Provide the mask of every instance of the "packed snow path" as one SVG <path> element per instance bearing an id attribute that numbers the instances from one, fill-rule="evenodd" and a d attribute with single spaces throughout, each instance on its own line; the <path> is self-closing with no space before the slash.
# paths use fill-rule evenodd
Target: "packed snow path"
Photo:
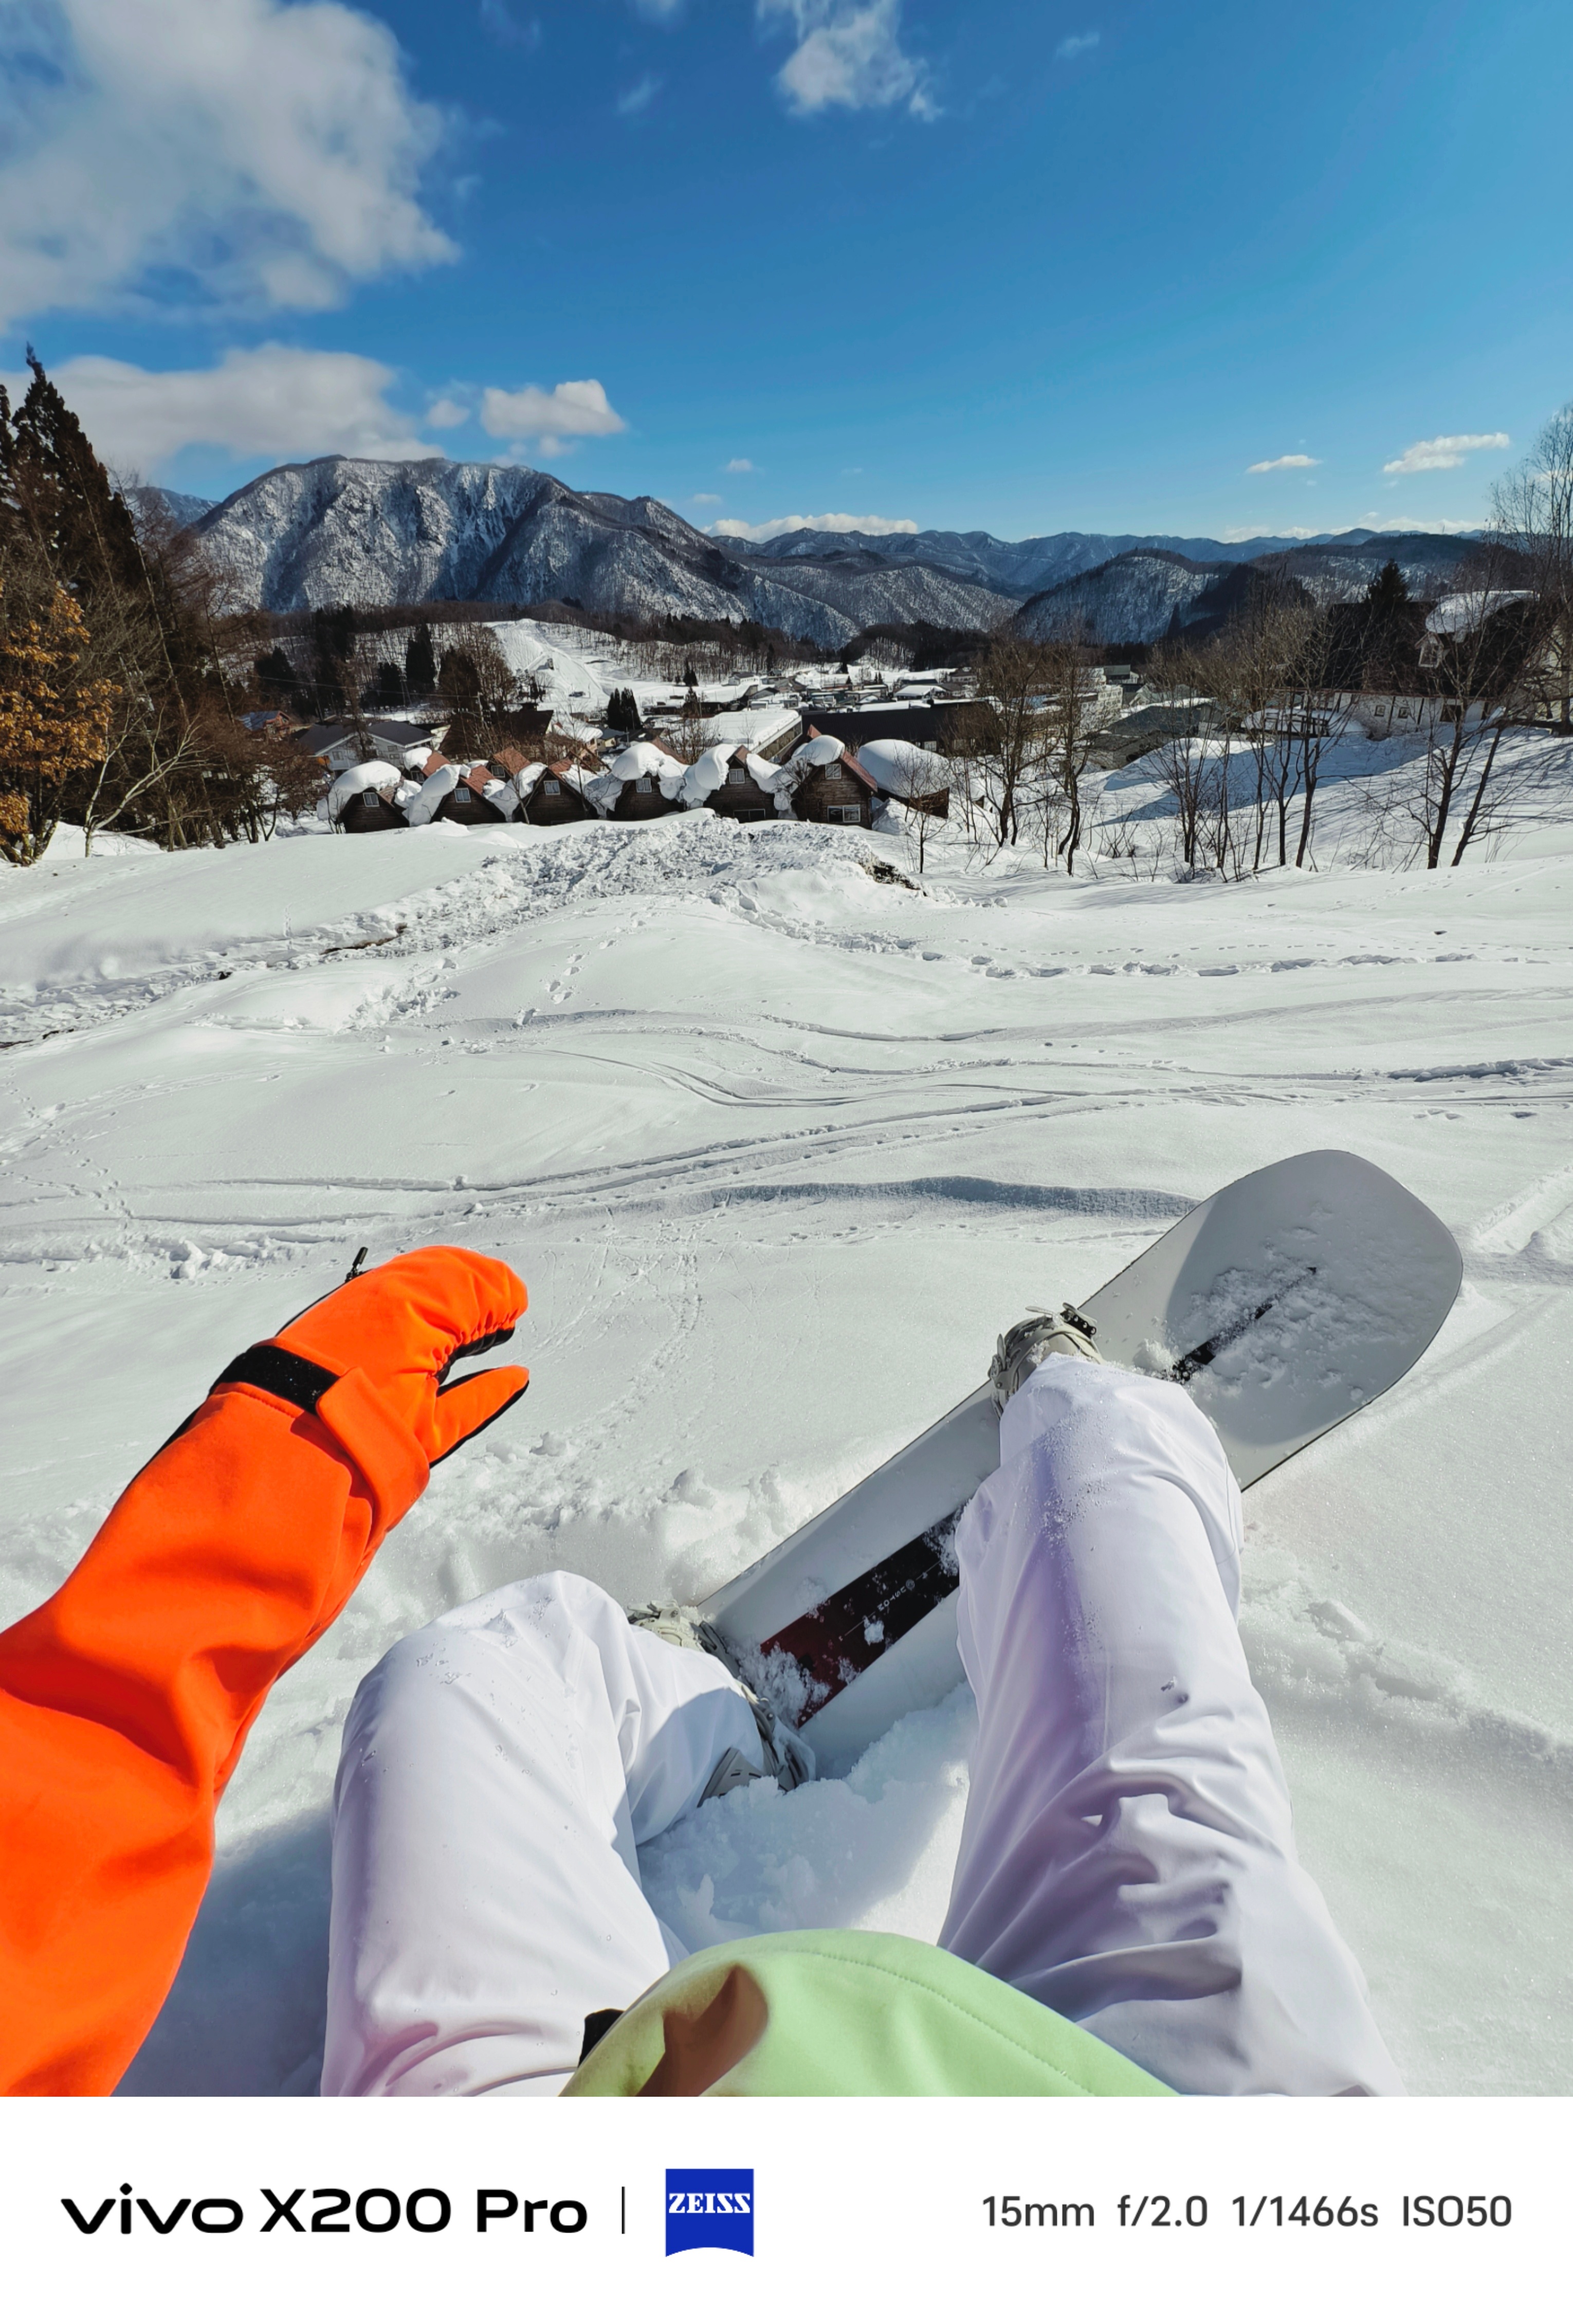
<path id="1" fill-rule="evenodd" d="M 1463 2092 L 1573 2089 L 1567 1511 L 1573 1490 L 1572 845 L 1557 826 L 1501 861 L 1448 872 L 1277 873 L 1246 886 L 1057 877 L 1022 862 L 970 873 L 942 846 L 920 888 L 898 842 L 794 825 L 739 828 L 702 814 L 644 826 L 426 831 L 175 857 L 124 852 L 0 876 L 0 1139 L 4 1143 L 0 1353 L 6 1415 L 0 1617 L 13 1619 L 64 1576 L 117 1489 L 237 1350 L 339 1280 L 354 1252 L 458 1240 L 501 1253 L 531 1287 L 519 1348 L 535 1379 L 520 1410 L 440 1472 L 331 1634 L 275 1691 L 223 1807 L 218 1868 L 178 1986 L 126 2086 L 139 2091 L 310 2091 L 317 2071 L 326 1927 L 326 1812 L 343 1716 L 356 1682 L 395 1636 L 515 1574 L 569 1565 L 628 1600 L 700 1594 L 754 1557 L 977 1383 L 998 1331 L 1032 1303 L 1090 1292 L 1193 1200 L 1249 1168 L 1322 1144 L 1366 1154 L 1442 1213 L 1466 1250 L 1466 1288 L 1440 1341 L 1408 1381 L 1251 1494 L 1245 1636 L 1286 1758 L 1304 1854 L 1368 1973 L 1379 2021 L 1413 2089 Z M 784 1798 L 762 1784 L 712 1803 L 647 1856 L 653 1901 L 691 1944 L 755 1928 L 860 1923 L 931 1937 L 940 1924 L 965 1793 L 965 1693 L 893 1730 L 858 1767 Z"/>

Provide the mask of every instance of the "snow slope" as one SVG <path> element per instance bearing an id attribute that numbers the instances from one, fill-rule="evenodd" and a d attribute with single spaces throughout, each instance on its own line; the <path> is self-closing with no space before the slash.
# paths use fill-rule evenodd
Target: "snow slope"
<path id="1" fill-rule="evenodd" d="M 1288 1764 L 1303 1851 L 1368 1973 L 1379 2019 L 1412 2089 L 1458 2092 L 1573 2089 L 1567 1516 L 1573 1483 L 1572 835 L 1554 816 L 1496 860 L 1440 874 L 1340 869 L 1233 885 L 1049 875 L 1026 857 L 969 870 L 953 840 L 931 844 L 921 890 L 869 876 L 875 857 L 915 872 L 901 838 L 691 816 L 652 824 L 299 838 L 211 854 L 70 856 L 0 878 L 0 1371 L 6 1407 L 0 1618 L 12 1619 L 64 1576 L 119 1487 L 235 1351 L 338 1280 L 360 1242 L 379 1258 L 424 1239 L 471 1240 L 518 1266 L 532 1294 L 519 1344 L 535 1379 L 520 1411 L 439 1472 L 332 1633 L 275 1690 L 222 1809 L 218 1868 L 177 1987 L 126 2084 L 136 2091 L 308 2091 L 316 2083 L 326 1928 L 326 1814 L 341 1720 L 357 1681 L 394 1637 L 516 1574 L 567 1564 L 627 1599 L 699 1595 L 768 1546 L 976 1384 L 998 1330 L 1032 1302 L 1090 1292 L 1192 1200 L 1247 1168 L 1323 1143 L 1366 1153 L 1440 1211 L 1466 1250 L 1465 1292 L 1437 1344 L 1408 1381 L 1250 1494 L 1245 1637 Z M 966 1791 L 965 1692 L 894 1729 L 858 1767 L 784 1798 L 761 1784 L 712 1803 L 646 1854 L 657 1908 L 693 1944 L 737 1930 L 847 1922 L 932 1936 L 939 1924 Z"/>

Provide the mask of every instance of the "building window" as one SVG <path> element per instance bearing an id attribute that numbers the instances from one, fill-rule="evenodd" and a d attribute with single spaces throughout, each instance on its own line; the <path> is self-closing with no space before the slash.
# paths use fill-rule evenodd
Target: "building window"
<path id="1" fill-rule="evenodd" d="M 642 794 L 650 794 L 654 788 L 653 777 L 642 776 L 637 779 L 636 789 Z"/>
<path id="2" fill-rule="evenodd" d="M 741 786 L 748 779 L 746 770 L 733 766 L 729 770 L 727 779 L 729 785 Z"/>
<path id="3" fill-rule="evenodd" d="M 827 808 L 828 820 L 838 822 L 856 824 L 860 821 L 860 810 L 857 806 L 831 804 Z"/>
<path id="4" fill-rule="evenodd" d="M 559 796 L 561 788 L 560 783 L 557 779 L 548 779 L 544 781 L 542 788 L 546 796 L 552 797 Z"/>

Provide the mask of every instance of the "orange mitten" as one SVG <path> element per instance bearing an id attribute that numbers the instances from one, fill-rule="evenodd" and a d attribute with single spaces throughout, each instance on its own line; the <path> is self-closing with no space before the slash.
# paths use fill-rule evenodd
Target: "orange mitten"
<path id="1" fill-rule="evenodd" d="M 449 1384 L 452 1366 L 509 1341 L 529 1299 L 524 1285 L 506 1264 L 456 1247 L 431 1246 L 400 1257 L 353 1278 L 230 1364 L 214 1385 L 214 1393 L 240 1383 L 262 1388 L 334 1422 L 322 1404 L 349 1374 L 357 1372 L 415 1438 L 431 1466 L 500 1416 L 525 1391 L 529 1372 L 519 1367 L 493 1367 Z"/>
<path id="2" fill-rule="evenodd" d="M 522 1395 L 529 1374 L 509 1366 L 448 1381 L 453 1364 L 507 1340 L 527 1303 L 523 1283 L 503 1264 L 456 1248 L 429 1248 L 355 1277 L 231 1363 L 197 1412 L 126 1488 L 78 1565 L 53 1596 L 0 1637 L 0 2093 L 106 2092 L 115 2087 L 159 2009 L 177 1969 L 210 1870 L 215 1806 L 271 1685 L 334 1620 L 385 1536 L 423 1491 L 430 1468 Z"/>

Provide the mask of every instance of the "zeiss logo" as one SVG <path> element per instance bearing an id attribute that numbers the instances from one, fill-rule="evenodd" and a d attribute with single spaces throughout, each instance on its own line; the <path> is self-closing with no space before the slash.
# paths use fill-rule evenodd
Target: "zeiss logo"
<path id="1" fill-rule="evenodd" d="M 668 2170 L 666 2174 L 666 2255 L 706 2246 L 754 2255 L 754 2174 L 752 2169 L 726 2171 Z"/>

